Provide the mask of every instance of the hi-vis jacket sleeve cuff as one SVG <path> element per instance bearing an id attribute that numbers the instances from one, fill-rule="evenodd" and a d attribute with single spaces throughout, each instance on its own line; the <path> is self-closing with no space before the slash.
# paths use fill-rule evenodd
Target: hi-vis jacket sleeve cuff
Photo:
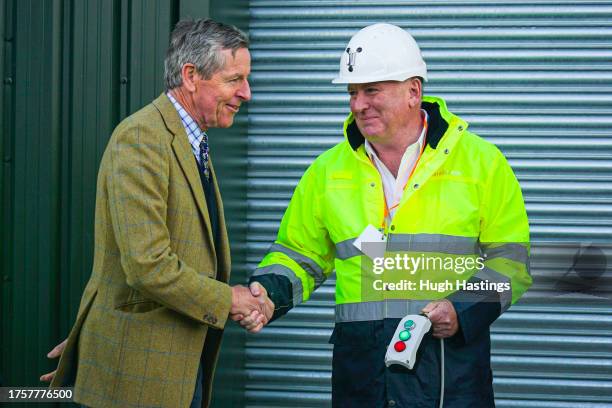
<path id="1" fill-rule="evenodd" d="M 255 275 L 250 278 L 249 283 L 256 282 L 260 283 L 266 290 L 270 299 L 274 303 L 275 307 L 274 313 L 271 319 L 272 322 L 285 314 L 295 306 L 292 299 L 293 295 L 292 283 L 290 281 L 286 276 L 271 274 L 264 274 L 262 275 Z"/>

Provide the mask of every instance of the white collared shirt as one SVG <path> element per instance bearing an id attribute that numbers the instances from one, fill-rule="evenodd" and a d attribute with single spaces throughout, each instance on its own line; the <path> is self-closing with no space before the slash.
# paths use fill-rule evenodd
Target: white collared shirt
<path id="1" fill-rule="evenodd" d="M 365 144 L 365 149 L 381 176 L 385 198 L 389 212 L 389 218 L 386 220 L 388 224 L 394 216 L 402 197 L 404 188 L 416 164 L 422 149 L 427 129 L 426 125 L 428 118 L 427 112 L 421 109 L 424 125 L 421 134 L 416 142 L 407 147 L 401 160 L 397 178 L 396 179 L 383 162 L 379 159 L 370 143 L 366 139 Z"/>

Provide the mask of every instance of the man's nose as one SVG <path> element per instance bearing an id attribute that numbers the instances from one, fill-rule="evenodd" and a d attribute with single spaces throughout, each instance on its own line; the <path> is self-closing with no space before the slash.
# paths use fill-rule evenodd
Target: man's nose
<path id="1" fill-rule="evenodd" d="M 366 98 L 361 93 L 357 93 L 351 97 L 350 106 L 352 112 L 361 112 L 365 110 L 368 106 Z"/>
<path id="2" fill-rule="evenodd" d="M 241 100 L 245 101 L 249 101 L 251 98 L 251 93 L 250 86 L 248 82 L 249 81 L 245 79 L 242 85 L 239 90 L 238 89 L 237 95 Z"/>

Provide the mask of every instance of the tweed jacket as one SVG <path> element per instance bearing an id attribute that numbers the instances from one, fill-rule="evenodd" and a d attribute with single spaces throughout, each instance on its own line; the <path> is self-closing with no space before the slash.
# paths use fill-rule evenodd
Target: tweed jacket
<path id="1" fill-rule="evenodd" d="M 74 384 L 74 401 L 94 407 L 188 407 L 192 400 L 200 357 L 204 367 L 204 408 L 210 404 L 210 390 L 222 334 L 231 306 L 231 289 L 228 285 L 230 270 L 230 256 L 222 206 L 215 174 L 211 165 L 219 217 L 219 247 L 215 248 L 206 202 L 195 158 L 178 114 L 166 95 L 162 94 L 155 101 L 121 122 L 113 132 L 102 159 L 98 176 L 95 216 L 95 245 L 92 275 L 84 291 L 75 323 L 69 335 L 52 387 Z"/>

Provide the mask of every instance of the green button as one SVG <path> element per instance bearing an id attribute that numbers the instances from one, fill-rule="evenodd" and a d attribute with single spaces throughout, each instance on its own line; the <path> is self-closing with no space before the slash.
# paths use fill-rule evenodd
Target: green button
<path id="1" fill-rule="evenodd" d="M 410 339 L 411 335 L 409 331 L 405 330 L 403 331 L 401 331 L 399 335 L 400 340 L 405 341 L 409 339 Z"/>
<path id="2" fill-rule="evenodd" d="M 412 320 L 407 320 L 404 325 L 405 328 L 409 330 L 413 329 L 415 325 L 414 321 Z"/>

